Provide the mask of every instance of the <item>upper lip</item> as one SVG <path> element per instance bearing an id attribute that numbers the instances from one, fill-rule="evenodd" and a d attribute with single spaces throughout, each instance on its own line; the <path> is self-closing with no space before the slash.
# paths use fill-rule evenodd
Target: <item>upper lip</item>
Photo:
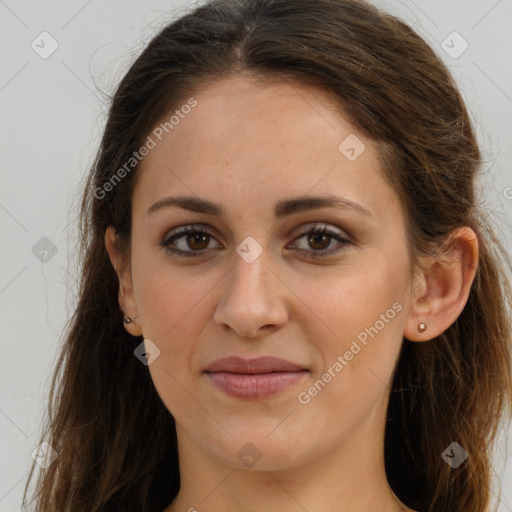
<path id="1" fill-rule="evenodd" d="M 260 357 L 249 360 L 234 356 L 219 359 L 210 364 L 205 368 L 204 372 L 225 372 L 245 374 L 257 374 L 275 372 L 291 372 L 295 371 L 306 370 L 303 366 L 287 361 L 283 359 L 269 356 Z"/>

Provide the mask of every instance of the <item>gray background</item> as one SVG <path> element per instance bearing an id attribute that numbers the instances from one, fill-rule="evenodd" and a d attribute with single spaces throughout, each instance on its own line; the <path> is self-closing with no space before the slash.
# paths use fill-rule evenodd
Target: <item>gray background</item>
<path id="1" fill-rule="evenodd" d="M 21 510 L 21 498 L 33 452 L 36 448 L 48 390 L 50 373 L 53 369 L 62 332 L 75 300 L 74 244 L 76 239 L 76 200 L 80 191 L 80 181 L 91 163 L 103 128 L 107 103 L 104 93 L 110 93 L 133 59 L 157 30 L 192 3 L 183 1 L 83 0 L 56 1 L 0 0 L 1 53 L 0 80 L 1 137 L 0 234 L 2 245 L 0 272 L 0 308 L 4 356 L 0 360 L 0 439 L 2 456 L 0 466 L 0 512 Z M 503 219 L 512 218 L 511 134 L 512 130 L 512 76 L 510 62 L 512 51 L 512 0 L 433 0 L 417 1 L 375 0 L 376 4 L 406 20 L 434 47 L 451 69 L 465 97 L 478 133 L 488 172 L 482 183 L 482 198 L 501 227 L 508 249 L 512 250 L 511 228 Z M 512 512 L 512 456 L 509 434 L 501 438 L 495 467 L 500 477 L 505 496 L 499 512 Z M 51 37 L 59 45 L 55 52 L 43 59 L 40 53 L 51 50 Z M 51 36 L 39 36 L 46 31 Z"/>

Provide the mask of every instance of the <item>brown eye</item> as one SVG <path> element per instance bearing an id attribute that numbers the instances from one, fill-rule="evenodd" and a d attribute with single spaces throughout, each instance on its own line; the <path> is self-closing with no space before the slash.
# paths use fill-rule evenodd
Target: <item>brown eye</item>
<path id="1" fill-rule="evenodd" d="M 210 242 L 214 241 L 218 244 L 212 234 L 207 230 L 201 226 L 190 225 L 173 230 L 167 234 L 161 244 L 169 253 L 181 256 L 192 257 L 204 255 L 211 250 Z M 348 235 L 344 236 L 344 232 L 340 231 L 334 231 L 325 226 L 321 228 L 315 226 L 300 236 L 295 240 L 306 239 L 305 247 L 301 247 L 294 242 L 291 247 L 307 254 L 313 258 L 325 256 L 340 252 L 351 242 Z M 334 240 L 337 244 L 331 245 Z"/>
<path id="2" fill-rule="evenodd" d="M 301 248 L 299 244 L 293 243 L 292 248 L 298 249 L 302 252 L 306 252 L 310 256 L 314 258 L 318 257 L 327 256 L 341 251 L 347 247 L 345 246 L 352 243 L 349 238 L 349 236 L 344 234 L 344 232 L 330 230 L 327 226 L 321 227 L 316 226 L 300 235 L 296 240 L 305 239 L 306 243 Z M 339 242 L 333 246 L 330 243 L 335 241 Z"/>
<path id="3" fill-rule="evenodd" d="M 203 250 L 207 248 L 209 235 L 201 233 L 195 234 L 188 234 L 186 237 L 186 242 L 191 249 L 196 250 Z"/>
<path id="4" fill-rule="evenodd" d="M 327 249 L 330 244 L 332 237 L 323 233 L 315 233 L 308 236 L 308 242 L 311 247 L 316 250 L 323 250 Z"/>
<path id="5" fill-rule="evenodd" d="M 185 256 L 201 256 L 210 249 L 209 246 L 211 241 L 215 239 L 207 230 L 200 226 L 191 225 L 173 230 L 167 234 L 161 244 L 169 253 Z"/>

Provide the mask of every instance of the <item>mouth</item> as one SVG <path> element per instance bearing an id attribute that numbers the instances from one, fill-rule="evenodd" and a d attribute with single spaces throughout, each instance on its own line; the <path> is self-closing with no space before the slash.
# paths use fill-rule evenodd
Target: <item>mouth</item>
<path id="1" fill-rule="evenodd" d="M 217 388 L 226 394 L 234 397 L 246 399 L 256 399 L 268 397 L 277 394 L 290 388 L 299 382 L 309 374 L 309 370 L 301 366 L 282 359 L 271 357 L 262 357 L 250 360 L 245 360 L 238 357 L 228 357 L 216 361 L 205 369 L 204 373 Z"/>

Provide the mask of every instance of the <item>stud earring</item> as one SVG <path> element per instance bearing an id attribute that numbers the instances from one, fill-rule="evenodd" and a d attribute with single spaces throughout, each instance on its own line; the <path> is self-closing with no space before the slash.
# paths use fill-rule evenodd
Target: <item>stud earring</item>
<path id="1" fill-rule="evenodd" d="M 126 324 L 128 324 L 132 323 L 132 319 L 128 317 L 127 316 L 124 320 L 125 325 Z"/>
<path id="2" fill-rule="evenodd" d="M 427 330 L 427 326 L 426 323 L 419 323 L 418 326 L 418 330 L 421 334 L 422 333 Z"/>

